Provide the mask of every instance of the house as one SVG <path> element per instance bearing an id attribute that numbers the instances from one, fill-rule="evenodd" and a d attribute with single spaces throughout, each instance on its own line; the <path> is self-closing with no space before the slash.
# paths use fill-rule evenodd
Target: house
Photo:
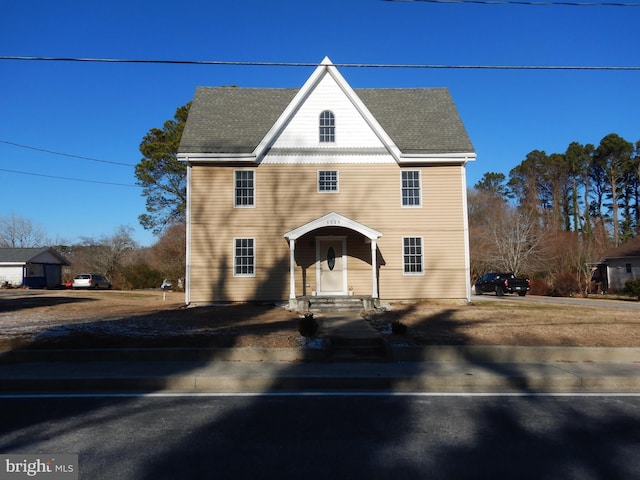
<path id="1" fill-rule="evenodd" d="M 594 273 L 592 280 L 600 285 L 599 291 L 623 292 L 626 281 L 632 279 L 640 279 L 640 236 L 628 241 L 624 244 L 618 247 L 609 249 L 604 255 L 599 265 L 594 268 Z"/>
<path id="2" fill-rule="evenodd" d="M 196 88 L 177 157 L 187 165 L 187 254 L 186 303 L 289 300 L 291 307 L 300 307 L 315 296 L 356 296 L 376 301 L 398 299 L 470 299 L 469 247 L 466 196 L 466 164 L 477 157 L 447 88 L 352 88 L 327 57 L 300 88 Z"/>
<path id="3" fill-rule="evenodd" d="M 71 265 L 62 255 L 52 248 L 42 247 L 44 248 L 0 248 L 0 285 L 15 287 L 44 288 L 56 288 L 62 285 L 62 267 Z"/>

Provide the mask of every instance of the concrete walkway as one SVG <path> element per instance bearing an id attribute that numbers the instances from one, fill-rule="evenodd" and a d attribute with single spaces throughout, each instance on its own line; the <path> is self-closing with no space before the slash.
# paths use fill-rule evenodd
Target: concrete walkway
<path id="1" fill-rule="evenodd" d="M 321 317 L 322 328 L 322 332 L 325 336 L 365 339 L 380 339 L 381 335 L 371 326 L 371 324 L 363 319 L 352 314 L 346 314 L 342 315 L 329 315 L 325 317 Z"/>

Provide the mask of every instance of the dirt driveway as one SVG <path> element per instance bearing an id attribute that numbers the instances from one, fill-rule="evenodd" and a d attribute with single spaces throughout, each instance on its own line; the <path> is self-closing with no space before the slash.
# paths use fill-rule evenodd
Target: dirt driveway
<path id="1" fill-rule="evenodd" d="M 297 314 L 277 305 L 237 305 L 184 308 L 184 295 L 177 292 L 167 292 L 165 300 L 161 291 L 0 290 L 0 348 L 28 347 L 73 347 L 218 346 L 292 347 L 301 345 Z M 519 298 L 490 301 L 478 297 L 469 305 L 430 302 L 389 304 L 384 311 L 367 315 L 367 319 L 392 342 L 413 345 L 515 345 L 640 347 L 640 316 L 637 311 L 595 306 L 536 303 Z M 398 320 L 408 326 L 408 333 L 402 336 L 390 335 L 390 323 Z"/>

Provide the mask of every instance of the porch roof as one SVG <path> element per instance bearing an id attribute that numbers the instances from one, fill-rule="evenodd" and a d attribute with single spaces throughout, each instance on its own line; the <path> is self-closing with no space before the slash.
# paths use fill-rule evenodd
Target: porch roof
<path id="1" fill-rule="evenodd" d="M 288 240 L 296 240 L 308 233 L 317 229 L 327 227 L 341 227 L 356 231 L 371 240 L 374 240 L 384 235 L 382 233 L 365 225 L 334 212 L 328 214 L 311 221 L 284 234 L 284 237 Z"/>

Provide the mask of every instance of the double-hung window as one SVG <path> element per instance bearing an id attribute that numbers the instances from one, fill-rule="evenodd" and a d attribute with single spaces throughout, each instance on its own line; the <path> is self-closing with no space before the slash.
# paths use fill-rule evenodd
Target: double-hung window
<path id="1" fill-rule="evenodd" d="M 402 203 L 402 207 L 419 207 L 421 204 L 421 182 L 420 171 L 416 170 L 405 170 L 401 172 L 401 181 Z"/>
<path id="2" fill-rule="evenodd" d="M 255 172 L 252 170 L 235 170 L 235 207 L 251 207 L 255 206 Z"/>
<path id="3" fill-rule="evenodd" d="M 321 112 L 319 120 L 319 139 L 320 143 L 335 142 L 335 115 L 329 110 Z"/>
<path id="4" fill-rule="evenodd" d="M 239 276 L 255 276 L 255 242 L 254 238 L 236 238 L 234 241 L 234 276 L 238 277 Z"/>
<path id="5" fill-rule="evenodd" d="M 318 173 L 318 191 L 322 193 L 338 193 L 338 171 L 334 170 L 319 170 Z"/>
<path id="6" fill-rule="evenodd" d="M 423 254 L 422 237 L 403 237 L 403 273 L 406 275 L 410 275 L 423 274 Z"/>

